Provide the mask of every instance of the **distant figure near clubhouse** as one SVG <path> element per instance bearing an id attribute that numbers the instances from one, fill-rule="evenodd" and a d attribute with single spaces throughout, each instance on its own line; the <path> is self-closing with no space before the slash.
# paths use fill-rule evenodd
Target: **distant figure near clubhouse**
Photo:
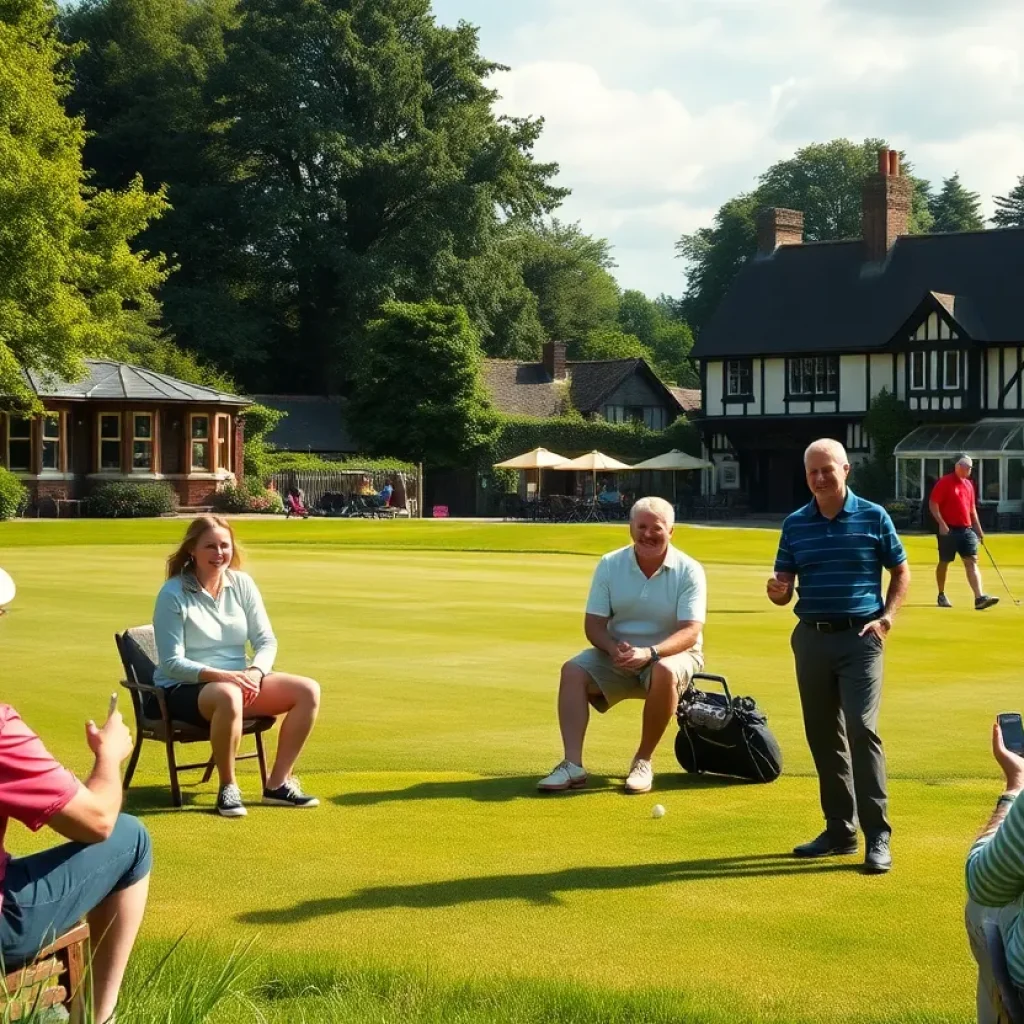
<path id="1" fill-rule="evenodd" d="M 543 792 L 558 792 L 585 787 L 588 776 L 583 764 L 583 746 L 591 705 L 601 713 L 625 698 L 645 700 L 640 741 L 624 786 L 628 793 L 646 793 L 653 787 L 653 754 L 675 712 L 679 696 L 695 673 L 703 669 L 702 628 L 706 618 L 706 581 L 703 566 L 670 544 L 674 527 L 674 508 L 662 498 L 644 497 L 633 505 L 629 519 L 632 544 L 603 556 L 596 569 L 586 607 L 584 631 L 591 646 L 562 665 L 558 702 L 558 715 L 564 749 L 562 761 L 537 786 Z"/>

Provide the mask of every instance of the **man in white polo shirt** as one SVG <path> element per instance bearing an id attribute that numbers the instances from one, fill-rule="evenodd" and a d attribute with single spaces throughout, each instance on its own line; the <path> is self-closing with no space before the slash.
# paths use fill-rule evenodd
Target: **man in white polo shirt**
<path id="1" fill-rule="evenodd" d="M 675 521 L 673 507 L 661 498 L 647 497 L 635 502 L 630 515 L 631 545 L 603 556 L 595 572 L 586 608 L 585 635 L 592 646 L 562 665 L 558 704 L 559 721 L 565 757 L 538 785 L 539 791 L 558 792 L 584 787 L 588 779 L 581 754 L 591 705 L 601 713 L 625 698 L 644 698 L 641 739 L 624 786 L 628 793 L 647 793 L 653 786 L 652 754 L 675 713 L 679 696 L 695 673 L 703 668 L 702 629 L 706 616 L 706 581 L 702 566 L 670 544 Z"/>

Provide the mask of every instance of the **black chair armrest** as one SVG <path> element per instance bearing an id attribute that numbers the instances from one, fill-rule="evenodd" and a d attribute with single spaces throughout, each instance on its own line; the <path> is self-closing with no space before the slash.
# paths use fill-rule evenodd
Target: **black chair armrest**
<path id="1" fill-rule="evenodd" d="M 122 679 L 119 683 L 128 689 L 142 693 L 146 693 L 156 695 L 160 695 L 163 688 L 153 685 L 147 685 L 128 680 Z"/>

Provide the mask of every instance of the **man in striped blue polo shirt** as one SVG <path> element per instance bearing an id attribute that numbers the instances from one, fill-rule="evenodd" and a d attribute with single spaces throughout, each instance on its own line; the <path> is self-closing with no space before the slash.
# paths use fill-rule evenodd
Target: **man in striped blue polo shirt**
<path id="1" fill-rule="evenodd" d="M 790 603 L 796 583 L 798 598 L 795 609 L 798 620 L 791 639 L 806 734 L 819 779 L 820 797 L 827 828 L 815 839 L 793 849 L 797 857 L 819 857 L 857 852 L 856 824 L 858 820 L 866 838 L 865 871 L 880 874 L 892 868 L 884 752 L 876 730 L 881 696 L 884 643 L 909 585 L 910 573 L 905 553 L 888 513 L 880 506 L 860 498 L 846 487 L 850 467 L 844 447 L 833 439 L 815 441 L 805 452 L 804 464 L 812 501 L 785 519 L 772 578 L 767 581 L 768 599 L 780 606 Z M 881 587 L 882 567 L 891 575 L 884 602 Z"/>

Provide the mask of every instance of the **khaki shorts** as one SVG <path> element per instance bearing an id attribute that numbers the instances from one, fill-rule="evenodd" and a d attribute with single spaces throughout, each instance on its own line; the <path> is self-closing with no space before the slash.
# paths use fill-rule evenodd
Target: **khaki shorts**
<path id="1" fill-rule="evenodd" d="M 617 668 L 608 654 L 591 647 L 570 659 L 571 663 L 583 668 L 590 676 L 594 685 L 588 689 L 589 701 L 597 711 L 603 713 L 624 699 L 645 699 L 649 690 L 651 666 L 647 666 L 638 674 L 632 674 Z M 687 651 L 662 658 L 660 663 L 675 672 L 678 692 L 683 693 L 695 673 L 703 669 L 703 656 L 695 652 Z"/>

